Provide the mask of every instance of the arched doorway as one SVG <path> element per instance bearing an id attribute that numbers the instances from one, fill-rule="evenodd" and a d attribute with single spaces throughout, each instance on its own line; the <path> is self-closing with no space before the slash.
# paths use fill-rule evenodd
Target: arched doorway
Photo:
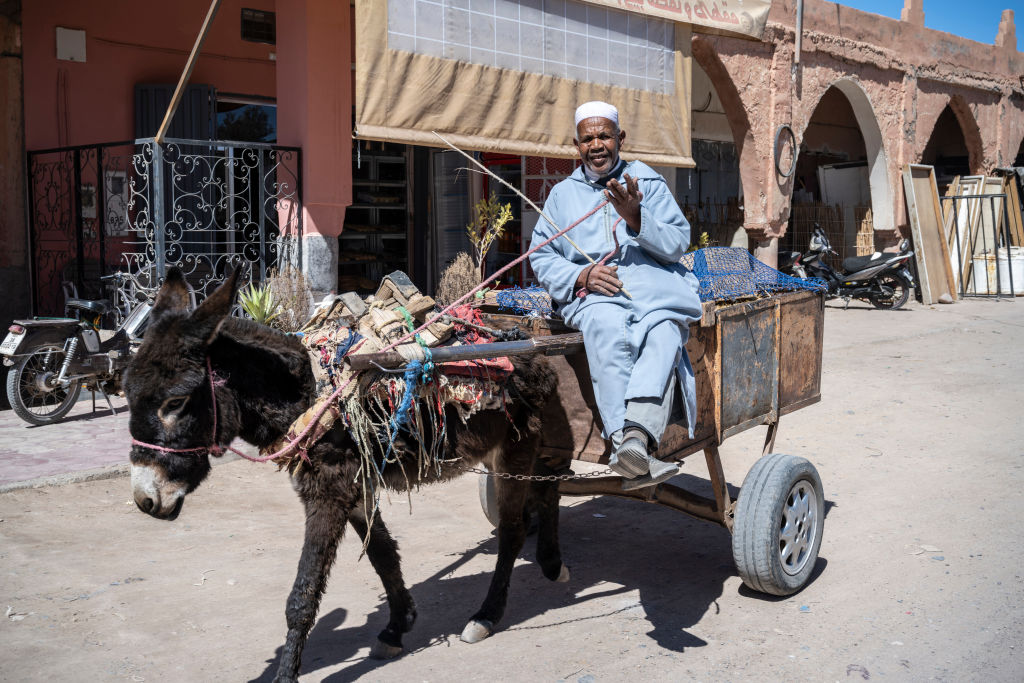
<path id="1" fill-rule="evenodd" d="M 920 163 L 934 167 L 940 194 L 949 185 L 954 177 L 975 174 L 980 170 L 982 163 L 982 143 L 978 126 L 965 101 L 960 96 L 953 96 L 939 115 L 921 155 Z"/>
<path id="2" fill-rule="evenodd" d="M 921 156 L 921 163 L 935 167 L 936 178 L 941 190 L 950 183 L 955 176 L 964 176 L 970 174 L 969 152 L 961 128 L 951 108 L 947 105 L 940 115 Z"/>
<path id="3" fill-rule="evenodd" d="M 841 79 L 827 89 L 818 102 L 804 132 L 794 178 L 794 185 L 790 226 L 781 244 L 786 249 L 804 250 L 815 222 L 825 229 L 841 259 L 847 256 L 870 253 L 875 250 L 874 233 L 894 230 L 892 191 L 880 129 L 868 96 L 859 84 L 849 79 Z"/>
<path id="4" fill-rule="evenodd" d="M 1012 166 L 1016 167 L 1024 167 L 1024 140 L 1023 138 L 1020 145 L 1018 148 L 1016 156 Z"/>
<path id="5" fill-rule="evenodd" d="M 706 232 L 712 245 L 749 247 L 744 225 L 751 207 L 744 207 L 744 196 L 758 197 L 757 163 L 749 120 L 738 91 L 728 71 L 708 38 L 695 35 L 692 42 L 691 122 L 692 150 L 696 168 L 677 173 L 676 195 L 691 224 L 691 238 L 694 243 Z"/>

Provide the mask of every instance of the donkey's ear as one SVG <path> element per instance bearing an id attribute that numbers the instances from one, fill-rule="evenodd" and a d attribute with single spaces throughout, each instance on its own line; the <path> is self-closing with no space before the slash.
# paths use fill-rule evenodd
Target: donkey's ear
<path id="1" fill-rule="evenodd" d="M 164 282 L 158 292 L 150 317 L 154 320 L 168 313 L 187 311 L 190 300 L 188 286 L 181 270 L 173 267 L 167 274 Z"/>
<path id="2" fill-rule="evenodd" d="M 193 324 L 193 333 L 208 343 L 212 341 L 225 317 L 229 315 L 236 297 L 240 271 L 236 269 L 225 280 L 190 316 L 190 320 Z"/>

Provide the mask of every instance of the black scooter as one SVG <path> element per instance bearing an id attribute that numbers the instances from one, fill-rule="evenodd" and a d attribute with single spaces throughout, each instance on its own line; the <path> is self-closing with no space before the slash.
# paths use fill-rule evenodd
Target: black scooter
<path id="1" fill-rule="evenodd" d="M 815 224 L 808 251 L 802 254 L 798 252 L 779 252 L 779 271 L 802 279 L 817 278 L 826 283 L 829 298 L 841 298 L 848 304 L 852 298 L 861 299 L 880 309 L 896 310 L 905 304 L 915 283 L 908 267 L 909 260 L 913 255 L 909 241 L 905 239 L 901 242 L 899 253 L 886 253 L 878 252 L 865 256 L 849 257 L 843 260 L 841 272 L 831 267 L 825 258 L 825 254 L 836 254 L 820 226 Z"/>
<path id="2" fill-rule="evenodd" d="M 140 342 L 152 305 L 147 301 L 138 304 L 115 331 L 100 330 L 100 322 L 110 309 L 107 302 L 71 298 L 67 300 L 65 313 L 76 317 L 15 320 L 0 347 L 0 352 L 4 365 L 11 367 L 6 382 L 7 398 L 13 410 L 21 419 L 34 425 L 52 424 L 64 417 L 76 403 L 83 386 L 104 396 L 111 411 L 115 412 L 109 396 L 121 391 L 121 378 L 133 351 Z"/>

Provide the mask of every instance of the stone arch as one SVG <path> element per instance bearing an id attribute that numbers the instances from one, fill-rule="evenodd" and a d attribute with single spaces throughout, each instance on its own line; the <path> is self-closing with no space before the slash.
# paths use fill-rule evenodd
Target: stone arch
<path id="1" fill-rule="evenodd" d="M 972 175 L 983 172 L 984 160 L 984 148 L 980 129 L 970 106 L 962 95 L 954 94 L 949 99 L 946 106 L 952 113 L 960 128 L 968 155 L 968 166 Z M 936 130 L 944 107 L 932 123 L 924 144 L 918 151 L 918 160 L 922 158 Z"/>
<path id="2" fill-rule="evenodd" d="M 874 231 L 891 231 L 895 230 L 893 187 L 889 177 L 889 163 L 880 126 L 869 96 L 861 84 L 852 78 L 842 77 L 824 88 L 809 111 L 805 128 L 824 95 L 833 87 L 840 91 L 849 102 L 864 142 L 867 161 Z"/>
<path id="3" fill-rule="evenodd" d="M 744 197 L 744 224 L 749 223 L 752 218 L 761 222 L 765 220 L 763 216 L 755 218 L 750 211 L 761 204 L 756 200 L 763 193 L 758 176 L 760 167 L 757 157 L 754 138 L 747 112 L 733 79 L 708 38 L 694 34 L 692 41 L 692 57 L 707 74 L 724 109 L 738 157 L 740 178 Z"/>

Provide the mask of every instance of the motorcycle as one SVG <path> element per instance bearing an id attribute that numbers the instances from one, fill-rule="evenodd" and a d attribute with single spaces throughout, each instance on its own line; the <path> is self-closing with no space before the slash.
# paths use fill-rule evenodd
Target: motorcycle
<path id="1" fill-rule="evenodd" d="M 905 304 L 915 283 L 907 264 L 913 255 L 908 239 L 901 240 L 899 253 L 888 253 L 876 252 L 870 255 L 850 257 L 843 260 L 842 271 L 835 270 L 824 257 L 828 254 L 836 254 L 823 230 L 815 224 L 807 253 L 779 252 L 779 271 L 803 279 L 818 278 L 827 285 L 828 298 L 842 298 L 848 304 L 852 298 L 861 299 L 880 309 L 897 310 Z"/>
<path id="2" fill-rule="evenodd" d="M 121 392 L 121 378 L 133 352 L 140 342 L 153 304 L 148 300 L 138 302 L 114 331 L 101 329 L 101 321 L 113 309 L 107 301 L 70 298 L 65 303 L 65 318 L 34 318 L 30 320 L 15 320 L 0 347 L 0 355 L 5 366 L 11 367 L 6 380 L 7 398 L 14 412 L 23 420 L 34 425 L 45 425 L 57 422 L 69 412 L 79 398 L 83 385 L 89 390 L 103 395 L 112 412 L 116 413 L 109 396 Z M 116 279 L 120 283 L 121 273 L 100 280 Z"/>

